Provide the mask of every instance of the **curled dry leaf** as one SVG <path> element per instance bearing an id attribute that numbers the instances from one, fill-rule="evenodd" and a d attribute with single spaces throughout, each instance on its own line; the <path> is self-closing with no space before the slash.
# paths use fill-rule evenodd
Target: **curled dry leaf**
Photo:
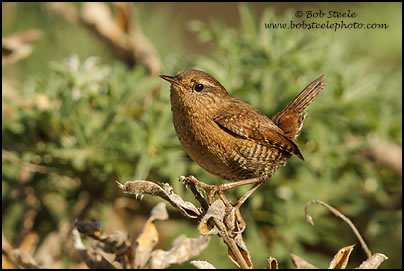
<path id="1" fill-rule="evenodd" d="M 210 235 L 217 234 L 219 230 L 215 227 L 209 230 L 208 224 L 210 219 L 216 219 L 220 221 L 223 221 L 225 213 L 225 207 L 224 203 L 220 200 L 216 200 L 209 208 L 207 212 L 203 218 L 202 218 L 198 227 L 199 230 L 202 235 Z"/>
<path id="2" fill-rule="evenodd" d="M 376 253 L 372 255 L 357 268 L 360 269 L 377 269 L 384 260 L 388 259 L 388 257 L 383 254 L 379 253 Z"/>
<path id="3" fill-rule="evenodd" d="M 267 261 L 268 261 L 268 265 L 267 263 L 266 269 L 278 269 L 278 264 L 276 258 L 275 258 L 271 256 Z"/>
<path id="4" fill-rule="evenodd" d="M 160 220 L 164 220 L 168 219 L 168 213 L 166 208 L 166 204 L 163 202 L 162 202 L 153 207 L 153 208 L 151 212 L 151 216 L 150 219 L 155 220 L 155 219 Z"/>
<path id="5" fill-rule="evenodd" d="M 145 266 L 150 257 L 152 251 L 159 239 L 159 235 L 157 229 L 152 221 L 156 220 L 164 220 L 168 219 L 168 215 L 165 203 L 161 202 L 154 207 L 151 212 L 151 216 L 146 223 L 141 234 L 139 236 L 136 241 L 135 250 L 135 257 L 134 268 L 141 268 Z"/>
<path id="6" fill-rule="evenodd" d="M 151 218 L 149 218 L 144 227 L 142 233 L 138 237 L 135 244 L 135 259 L 134 268 L 138 269 L 144 267 L 150 257 L 152 251 L 159 239 L 159 235 L 157 229 L 154 224 Z"/>
<path id="7" fill-rule="evenodd" d="M 191 261 L 190 263 L 192 264 L 199 269 L 216 269 L 213 265 L 206 261 Z"/>
<path id="8" fill-rule="evenodd" d="M 197 208 L 190 202 L 185 201 L 179 196 L 173 192 L 173 188 L 167 183 L 157 184 L 152 182 L 141 180 L 137 180 L 133 181 L 128 181 L 123 184 L 118 183 L 119 187 L 126 193 L 133 194 L 133 195 L 140 194 L 145 194 L 153 196 L 158 196 L 168 201 L 172 205 L 180 210 L 183 215 L 189 218 L 197 218 L 201 215 L 201 211 Z"/>
<path id="9" fill-rule="evenodd" d="M 292 254 L 290 254 L 292 262 L 298 270 L 299 269 L 318 269 L 318 268 L 311 264 L 307 262 L 307 261 L 300 257 L 296 255 Z"/>
<path id="10" fill-rule="evenodd" d="M 330 264 L 329 269 L 345 269 L 349 260 L 349 257 L 353 249 L 354 245 L 350 245 L 340 249 L 336 254 Z"/>
<path id="11" fill-rule="evenodd" d="M 168 251 L 161 250 L 157 250 L 153 251 L 147 267 L 153 269 L 161 269 L 168 268 L 171 264 L 175 264 L 184 262 L 197 255 L 208 246 L 210 240 L 210 236 L 201 236 L 198 238 L 189 238 L 183 235 L 182 235 L 173 241 L 173 247 Z"/>

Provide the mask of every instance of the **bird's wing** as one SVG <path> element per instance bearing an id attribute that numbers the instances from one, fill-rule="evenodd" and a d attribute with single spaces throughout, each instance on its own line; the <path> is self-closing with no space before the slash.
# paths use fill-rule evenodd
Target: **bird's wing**
<path id="1" fill-rule="evenodd" d="M 219 126 L 221 128 L 234 136 L 253 140 L 262 145 L 274 147 L 293 154 L 294 154 L 304 161 L 304 159 L 296 144 L 284 134 L 284 133 L 279 127 L 275 125 L 273 121 L 251 106 L 239 100 L 234 99 L 225 107 L 218 112 L 213 119 Z"/>

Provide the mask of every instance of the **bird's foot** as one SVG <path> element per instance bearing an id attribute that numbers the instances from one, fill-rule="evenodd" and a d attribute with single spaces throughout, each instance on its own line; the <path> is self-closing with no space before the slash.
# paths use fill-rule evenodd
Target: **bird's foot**
<path id="1" fill-rule="evenodd" d="M 232 209 L 227 212 L 224 220 L 225 224 L 230 236 L 233 238 L 239 234 L 243 233 L 245 231 L 246 227 L 246 223 L 242 216 L 238 207 L 232 206 Z"/>

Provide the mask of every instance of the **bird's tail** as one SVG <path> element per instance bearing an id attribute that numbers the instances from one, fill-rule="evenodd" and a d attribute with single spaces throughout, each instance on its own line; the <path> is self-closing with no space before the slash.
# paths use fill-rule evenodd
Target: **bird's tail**
<path id="1" fill-rule="evenodd" d="M 272 119 L 277 126 L 282 129 L 289 138 L 293 140 L 299 135 L 303 125 L 303 121 L 305 116 L 301 114 L 306 107 L 318 96 L 321 90 L 325 87 L 325 83 L 323 81 L 323 75 L 322 75 L 311 83 L 289 104 L 283 109 L 275 115 Z"/>

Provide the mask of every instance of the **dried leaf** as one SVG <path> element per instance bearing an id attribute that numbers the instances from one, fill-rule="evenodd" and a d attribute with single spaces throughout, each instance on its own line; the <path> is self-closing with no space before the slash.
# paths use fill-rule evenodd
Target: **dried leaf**
<path id="1" fill-rule="evenodd" d="M 2 269 L 16 269 L 16 264 L 15 266 L 13 262 L 11 262 L 11 261 L 5 253 L 2 253 Z"/>
<path id="2" fill-rule="evenodd" d="M 292 254 L 290 254 L 292 262 L 298 270 L 299 269 L 318 269 L 318 268 L 304 260 L 304 259 L 296 255 Z"/>
<path id="3" fill-rule="evenodd" d="M 191 261 L 190 263 L 192 264 L 199 269 L 216 269 L 213 265 L 206 261 Z"/>
<path id="4" fill-rule="evenodd" d="M 267 263 L 266 269 L 278 269 L 278 264 L 276 258 L 275 258 L 271 256 L 267 261 L 268 261 L 268 265 Z"/>
<path id="5" fill-rule="evenodd" d="M 75 236 L 75 231 L 73 234 L 76 249 L 78 249 L 84 258 L 88 258 L 89 259 L 85 262 L 89 265 L 96 266 L 108 266 L 113 265 L 107 260 L 102 259 L 99 257 L 109 257 L 111 253 L 114 258 L 110 260 L 115 264 L 119 263 L 122 267 L 122 268 L 126 268 L 129 261 L 130 256 L 128 256 L 128 252 L 131 245 L 128 239 L 128 233 L 121 231 L 116 231 L 111 234 L 107 235 L 101 232 L 101 227 L 99 222 L 83 222 L 76 219 L 74 223 L 78 235 L 78 231 L 79 232 L 83 233 L 97 241 L 95 244 L 97 249 L 90 252 L 94 254 L 90 254 L 89 249 L 86 250 L 81 241 L 80 236 Z M 85 253 L 81 252 L 85 250 Z"/>
<path id="6" fill-rule="evenodd" d="M 375 253 L 360 265 L 357 269 L 377 269 L 383 261 L 388 259 L 388 257 L 383 254 L 379 253 Z"/>
<path id="7" fill-rule="evenodd" d="M 155 220 L 155 219 L 160 220 L 164 220 L 168 219 L 168 213 L 166 208 L 166 204 L 163 202 L 161 202 L 154 207 L 151 212 L 151 216 L 150 219 Z"/>
<path id="8" fill-rule="evenodd" d="M 31 29 L 20 33 L 16 33 L 12 35 L 2 39 L 2 65 L 14 63 L 19 60 L 24 58 L 30 55 L 32 51 L 32 43 L 39 39 L 42 33 L 42 32 L 36 29 Z"/>
<path id="9" fill-rule="evenodd" d="M 79 231 L 78 232 L 77 228 L 74 228 L 72 231 L 73 247 L 77 250 L 87 250 L 82 242 Z"/>
<path id="10" fill-rule="evenodd" d="M 84 261 L 90 269 L 114 269 L 114 266 L 107 260 L 106 260 L 100 252 L 91 248 L 87 249 L 82 242 L 80 236 L 80 234 L 77 228 L 74 228 L 72 232 L 72 236 L 74 248 L 78 250 Z"/>
<path id="11" fill-rule="evenodd" d="M 150 257 L 152 251 L 159 239 L 159 235 L 157 229 L 151 219 L 148 219 L 144 227 L 142 232 L 137 239 L 135 245 L 135 259 L 134 268 L 136 269 L 144 267 Z"/>
<path id="12" fill-rule="evenodd" d="M 168 268 L 171 264 L 175 264 L 184 262 L 197 255 L 208 246 L 210 238 L 209 236 L 201 236 L 198 238 L 188 238 L 184 235 L 180 235 L 173 243 L 173 247 L 168 251 L 161 250 L 157 250 L 153 251 L 149 262 L 147 268 L 157 269 L 161 269 Z"/>
<path id="13" fill-rule="evenodd" d="M 101 254 L 101 250 L 93 249 L 94 248 L 89 248 L 86 250 L 81 250 L 79 251 L 85 262 L 90 269 L 115 269 L 114 265 L 109 261 Z"/>
<path id="14" fill-rule="evenodd" d="M 35 260 L 32 257 L 27 251 L 22 250 L 18 249 L 15 249 L 10 252 L 10 255 L 13 262 L 18 268 L 25 269 L 38 269 L 39 267 Z"/>
<path id="15" fill-rule="evenodd" d="M 345 269 L 349 260 L 349 257 L 353 249 L 354 245 L 350 245 L 352 246 L 347 246 L 343 248 L 340 249 L 334 257 L 330 264 L 329 269 Z"/>
<path id="16" fill-rule="evenodd" d="M 16 267 L 16 266 L 12 261 L 10 258 L 11 251 L 14 249 L 14 245 L 11 242 L 4 234 L 2 231 L 2 268 L 5 269 L 15 269 Z"/>
<path id="17" fill-rule="evenodd" d="M 108 235 L 104 235 L 100 236 L 98 240 L 102 241 L 97 244 L 98 247 L 102 248 L 102 250 L 108 253 L 113 253 L 117 255 L 122 255 L 126 254 L 127 250 L 130 245 L 128 239 L 128 235 L 126 232 L 122 231 L 116 231 Z"/>
<path id="18" fill-rule="evenodd" d="M 33 251 L 38 242 L 39 238 L 38 234 L 34 232 L 31 232 L 27 234 L 20 243 L 19 248 L 20 249 L 26 251 Z"/>
<path id="19" fill-rule="evenodd" d="M 152 182 L 141 180 L 137 180 L 133 181 L 128 181 L 123 184 L 118 183 L 121 189 L 126 193 L 133 194 L 133 195 L 140 194 L 145 194 L 154 196 L 158 196 L 168 201 L 172 205 L 180 210 L 183 215 L 189 218 L 197 218 L 201 215 L 201 211 L 197 208 L 190 202 L 186 202 L 179 196 L 173 192 L 173 188 L 167 183 L 157 184 Z"/>
<path id="20" fill-rule="evenodd" d="M 225 213 L 225 207 L 224 203 L 220 200 L 216 200 L 209 208 L 207 212 L 203 218 L 202 218 L 198 227 L 199 230 L 202 235 L 210 235 L 217 234 L 219 230 L 215 227 L 209 230 L 208 224 L 210 219 L 214 218 L 220 220 L 218 221 L 223 221 Z"/>
<path id="21" fill-rule="evenodd" d="M 55 231 L 48 234 L 38 249 L 35 254 L 36 259 L 39 264 L 48 268 L 58 268 L 59 266 L 55 259 L 60 259 L 62 253 L 64 253 L 62 248 L 66 245 L 66 237 L 62 235 L 60 231 Z M 58 225 L 60 226 L 63 225 L 63 222 Z M 69 222 L 69 228 L 71 225 Z"/>

